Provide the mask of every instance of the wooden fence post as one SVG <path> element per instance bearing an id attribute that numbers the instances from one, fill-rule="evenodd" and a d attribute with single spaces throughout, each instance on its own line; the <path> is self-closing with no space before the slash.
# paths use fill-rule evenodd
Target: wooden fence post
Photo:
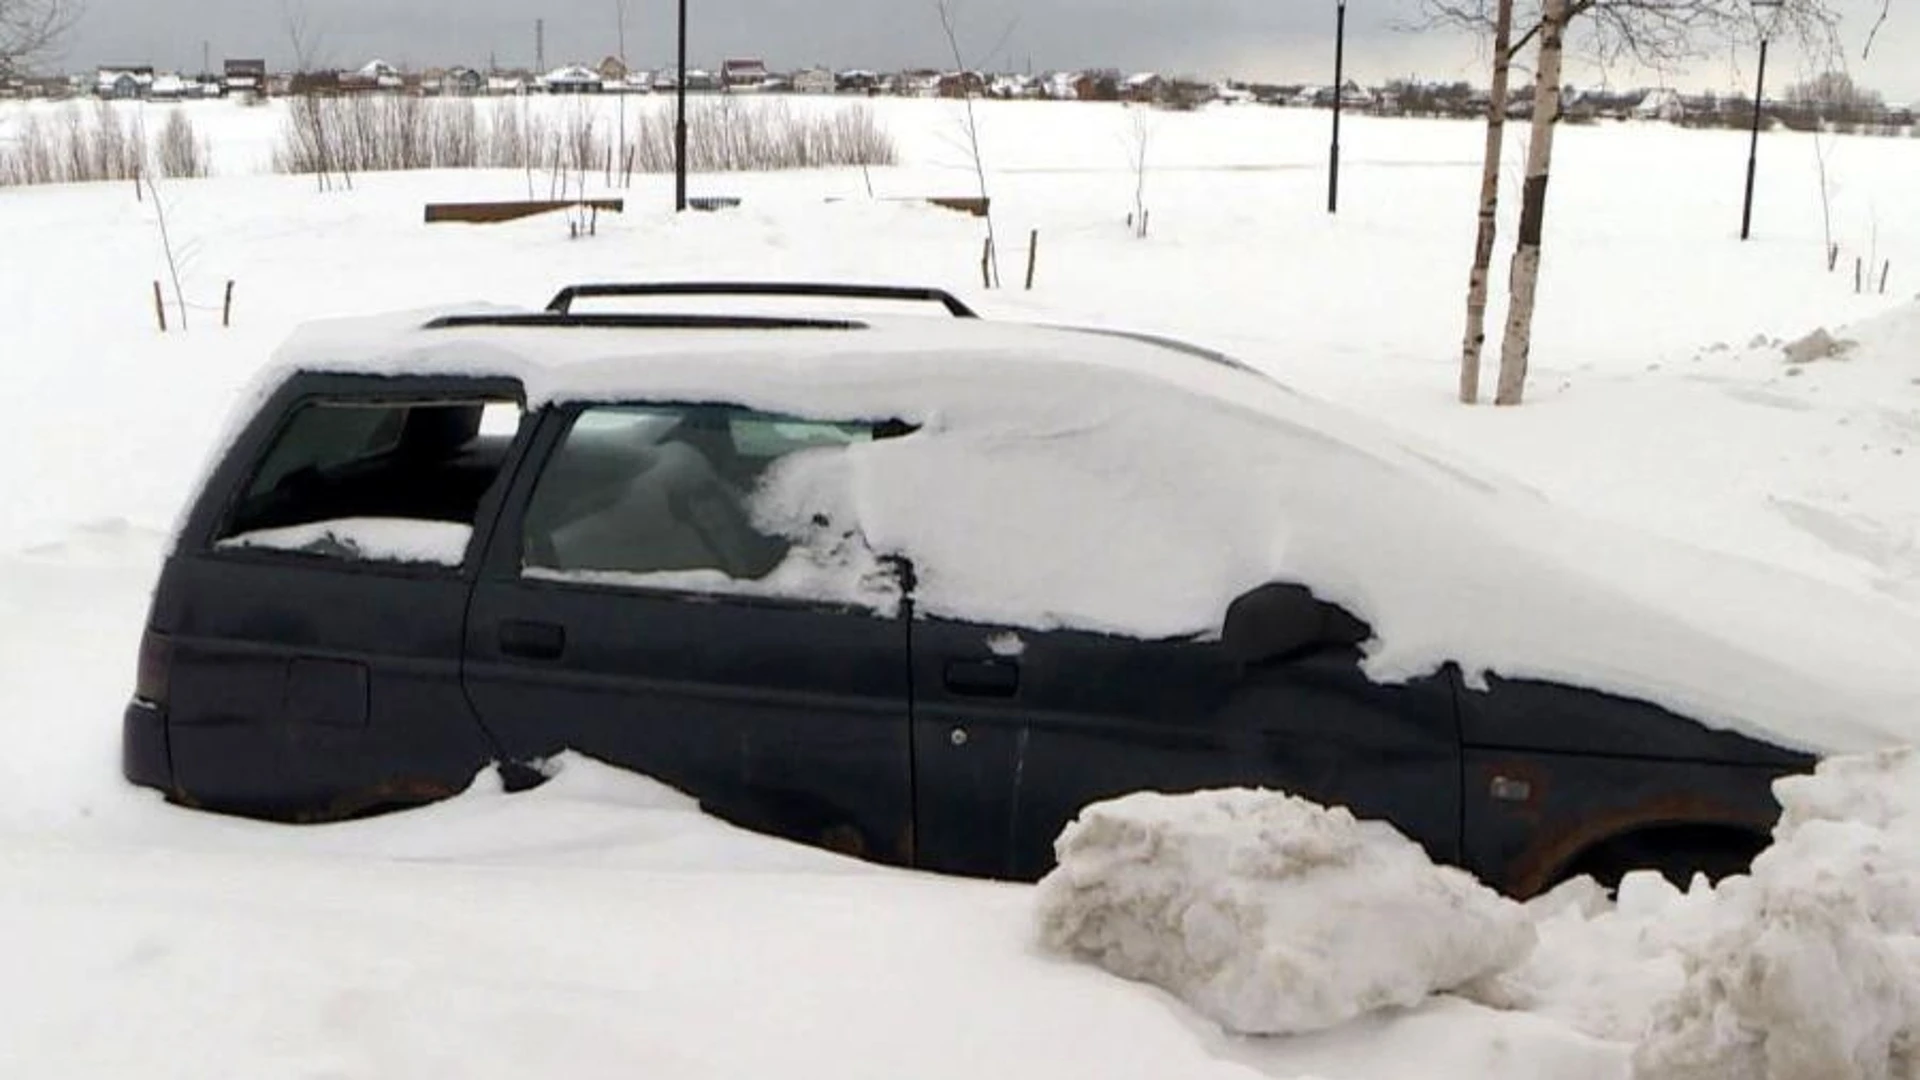
<path id="1" fill-rule="evenodd" d="M 1878 292 L 1882 295 L 1886 294 L 1890 269 L 1890 259 L 1883 262 L 1882 272 L 1880 278 Z"/>
<path id="2" fill-rule="evenodd" d="M 984 289 L 992 290 L 993 284 L 991 273 L 992 247 L 992 241 L 990 237 L 983 241 L 983 251 L 981 259 L 981 269 Z"/>
<path id="3" fill-rule="evenodd" d="M 234 280 L 228 280 L 226 284 L 222 312 L 222 328 L 230 328 L 234 288 Z"/>
<path id="4" fill-rule="evenodd" d="M 160 331 L 164 334 L 168 330 L 161 284 L 157 279 L 152 284 L 156 314 Z"/>
<path id="5" fill-rule="evenodd" d="M 1033 229 L 1030 235 L 1029 255 L 1025 283 L 1025 291 L 1032 291 L 1034 286 L 1037 264 L 1037 254 L 1039 239 L 1039 229 Z"/>

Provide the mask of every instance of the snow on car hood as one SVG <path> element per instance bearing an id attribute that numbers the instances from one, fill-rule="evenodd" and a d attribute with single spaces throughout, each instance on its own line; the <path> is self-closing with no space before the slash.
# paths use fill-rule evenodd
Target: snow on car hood
<path id="1" fill-rule="evenodd" d="M 1920 622 L 1894 604 L 1592 520 L 1510 483 L 1453 469 L 1387 430 L 1258 375 L 1140 341 L 1001 324 L 917 319 L 877 320 L 864 331 L 420 330 L 423 313 L 310 326 L 284 347 L 262 393 L 292 369 L 497 375 L 521 379 L 532 405 L 558 400 L 720 401 L 818 419 L 902 419 L 920 426 L 912 436 L 856 448 L 835 474 L 871 548 L 914 560 L 920 612 L 1011 628 L 1076 628 L 1147 638 L 1216 634 L 1233 598 L 1266 581 L 1303 582 L 1372 624 L 1366 671 L 1379 681 L 1407 680 L 1456 661 L 1469 674 L 1553 680 L 1651 701 L 1697 719 L 1795 748 L 1835 753 L 1920 741 Z M 781 474 L 816 491 L 823 479 L 793 469 Z"/>

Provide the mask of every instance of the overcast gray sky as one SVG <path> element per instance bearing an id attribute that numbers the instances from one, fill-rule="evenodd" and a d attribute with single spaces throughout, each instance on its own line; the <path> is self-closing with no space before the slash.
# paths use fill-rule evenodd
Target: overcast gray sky
<path id="1" fill-rule="evenodd" d="M 1329 81 L 1335 0 L 955 0 L 970 61 L 983 67 L 1039 70 L 1095 66 L 1288 81 Z M 618 0 L 286 0 L 302 7 L 324 64 L 356 67 L 375 57 L 414 67 L 450 64 L 532 66 L 535 21 L 545 19 L 548 64 L 597 59 L 618 51 Z M 705 67 L 728 55 L 759 56 L 782 70 L 817 64 L 887 68 L 941 64 L 946 49 L 932 0 L 690 0 L 693 63 Z M 216 64 L 225 56 L 265 56 L 276 66 L 290 62 L 292 54 L 282 0 L 86 0 L 88 8 L 64 59 L 73 68 L 128 62 L 197 71 L 205 42 Z M 1484 61 L 1469 37 L 1403 28 L 1417 17 L 1417 0 L 1349 0 L 1349 71 L 1369 82 L 1404 75 L 1486 82 Z M 1865 63 L 1859 55 L 1879 0 L 1835 0 L 1849 17 L 1844 29 L 1854 76 L 1895 100 L 1920 102 L 1920 1 L 1894 0 L 1894 16 Z M 1752 48 L 1726 49 L 1671 73 L 1574 69 L 1571 82 L 1639 85 L 1664 83 L 1725 91 L 1751 86 Z M 672 60 L 672 0 L 626 0 L 626 54 L 635 65 L 664 66 Z M 1780 86 L 1813 72 L 1797 56 L 1779 53 L 1769 85 Z M 979 59 L 1004 36 L 1005 47 L 989 66 Z"/>

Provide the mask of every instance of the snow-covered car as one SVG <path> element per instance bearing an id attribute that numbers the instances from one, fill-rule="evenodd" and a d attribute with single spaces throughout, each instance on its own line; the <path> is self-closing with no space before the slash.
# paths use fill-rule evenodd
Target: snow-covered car
<path id="1" fill-rule="evenodd" d="M 1808 583 L 1601 527 L 1505 482 L 1473 476 L 1226 358 L 1160 339 L 983 321 L 943 292 L 852 287 L 654 285 L 572 287 L 542 311 L 475 308 L 314 324 L 294 336 L 242 406 L 182 524 L 160 576 L 124 728 L 124 773 L 184 804 L 287 821 L 337 819 L 441 798 L 496 762 L 511 781 L 537 782 L 542 762 L 569 749 L 668 781 L 732 822 L 877 860 L 955 873 L 1031 879 L 1047 871 L 1060 828 L 1089 803 L 1129 791 L 1265 785 L 1389 821 L 1432 853 L 1520 896 L 1577 873 L 1732 871 L 1762 847 L 1778 811 L 1768 785 L 1821 751 L 1883 745 L 1901 709 L 1870 676 L 1872 616 Z M 947 314 L 742 314 L 799 296 L 838 305 L 937 300 Z M 1828 626 L 1791 664 L 1747 644 L 1807 618 Z M 712 309 L 719 314 L 618 310 L 628 297 Z"/>

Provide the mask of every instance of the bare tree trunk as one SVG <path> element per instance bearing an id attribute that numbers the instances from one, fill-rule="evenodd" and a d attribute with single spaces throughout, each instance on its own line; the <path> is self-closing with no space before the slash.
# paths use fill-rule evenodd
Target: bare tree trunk
<path id="1" fill-rule="evenodd" d="M 1518 242 L 1510 271 L 1510 303 L 1502 348 L 1501 365 L 1496 404 L 1517 405 L 1522 402 L 1529 358 L 1534 310 L 1540 268 L 1545 209 L 1554 134 L 1559 116 L 1565 32 L 1568 20 L 1568 0 L 1546 0 L 1540 32 L 1540 53 L 1535 86 L 1532 126 Z"/>
<path id="2" fill-rule="evenodd" d="M 1493 66 L 1478 218 L 1478 232 L 1469 283 L 1467 325 L 1464 337 L 1459 394 L 1461 402 L 1474 405 L 1478 400 L 1491 262 L 1497 237 L 1497 217 L 1499 201 L 1499 179 L 1510 78 L 1513 0 L 1498 0 L 1493 49 Z"/>
<path id="3" fill-rule="evenodd" d="M 988 288 L 998 287 L 1000 280 L 998 250 L 987 179 L 981 150 L 974 102 L 973 77 L 959 43 L 953 10 L 947 0 L 936 0 L 936 7 L 961 83 L 969 150 L 976 175 L 980 196 L 986 207 L 987 248 L 991 279 Z"/>

